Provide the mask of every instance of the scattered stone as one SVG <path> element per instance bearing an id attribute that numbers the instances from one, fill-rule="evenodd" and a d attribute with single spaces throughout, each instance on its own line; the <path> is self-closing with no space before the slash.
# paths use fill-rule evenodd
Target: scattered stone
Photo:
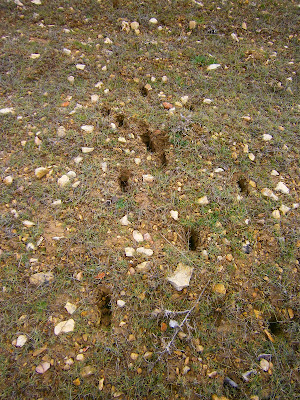
<path id="1" fill-rule="evenodd" d="M 278 200 L 278 196 L 275 195 L 271 189 L 267 188 L 263 188 L 261 191 L 261 193 L 263 196 L 268 197 L 276 201 Z"/>
<path id="2" fill-rule="evenodd" d="M 69 302 L 67 302 L 65 306 L 65 308 L 70 315 L 71 313 L 71 315 L 76 311 L 77 307 L 77 306 Z"/>
<path id="3" fill-rule="evenodd" d="M 288 194 L 289 193 L 289 189 L 283 182 L 279 182 L 276 187 L 275 190 L 278 191 L 279 191 L 284 194 Z"/>
<path id="4" fill-rule="evenodd" d="M 156 25 L 158 23 L 157 19 L 153 17 L 153 19 L 152 17 L 149 21 L 150 24 Z"/>
<path id="5" fill-rule="evenodd" d="M 279 175 L 278 171 L 277 171 L 273 169 L 271 172 L 271 176 L 279 176 Z"/>
<path id="6" fill-rule="evenodd" d="M 189 366 L 185 365 L 182 370 L 182 374 L 185 375 L 189 372 L 191 368 Z"/>
<path id="7" fill-rule="evenodd" d="M 127 141 L 125 137 L 118 137 L 118 142 L 122 143 L 126 143 Z"/>
<path id="8" fill-rule="evenodd" d="M 63 53 L 67 55 L 71 55 L 71 50 L 66 48 L 63 48 Z"/>
<path id="9" fill-rule="evenodd" d="M 85 357 L 84 358 L 84 354 L 81 353 L 77 355 L 76 358 L 77 361 L 83 361 Z"/>
<path id="10" fill-rule="evenodd" d="M 42 5 L 41 0 L 31 0 L 32 3 L 36 5 L 41 5 L 41 3 Z"/>
<path id="11" fill-rule="evenodd" d="M 60 187 L 63 188 L 68 184 L 69 184 L 70 180 L 70 178 L 66 175 L 62 175 L 62 177 L 58 179 L 58 181 L 57 182 Z"/>
<path id="12" fill-rule="evenodd" d="M 35 176 L 39 179 L 40 179 L 45 176 L 48 172 L 48 168 L 40 167 L 38 168 L 36 168 L 35 171 Z"/>
<path id="13" fill-rule="evenodd" d="M 276 211 L 275 209 L 272 213 L 272 217 L 275 219 L 279 219 L 278 220 L 281 218 L 280 211 L 276 209 Z"/>
<path id="14" fill-rule="evenodd" d="M 163 76 L 161 79 L 163 83 L 166 83 L 168 81 L 168 77 L 167 76 Z"/>
<path id="15" fill-rule="evenodd" d="M 214 70 L 220 67 L 222 65 L 218 64 L 210 64 L 207 68 L 208 72 L 210 70 Z"/>
<path id="16" fill-rule="evenodd" d="M 6 108 L 0 109 L 0 114 L 5 115 L 11 113 L 15 112 L 13 111 L 15 110 L 11 107 L 12 108 Z"/>
<path id="17" fill-rule="evenodd" d="M 150 183 L 152 183 L 154 181 L 154 177 L 152 175 L 146 174 L 147 175 L 143 175 L 143 182 Z"/>
<path id="18" fill-rule="evenodd" d="M 84 70 L 85 69 L 85 65 L 83 64 L 76 64 L 76 69 L 80 70 Z"/>
<path id="19" fill-rule="evenodd" d="M 94 374 L 95 374 L 95 368 L 90 366 L 86 366 L 81 370 L 80 374 L 82 378 L 85 378 L 90 376 Z"/>
<path id="20" fill-rule="evenodd" d="M 225 284 L 219 283 L 212 286 L 214 287 L 212 288 L 213 292 L 220 294 L 221 294 L 225 295 L 226 293 L 226 289 L 224 285 Z"/>
<path id="21" fill-rule="evenodd" d="M 239 387 L 237 383 L 228 377 L 225 377 L 224 380 L 224 384 L 226 384 L 236 389 L 240 388 Z"/>
<path id="22" fill-rule="evenodd" d="M 189 286 L 189 283 L 192 275 L 193 269 L 193 268 L 188 266 L 181 263 L 179 263 L 176 269 L 172 275 L 166 278 L 177 291 L 181 291 L 184 288 Z"/>
<path id="23" fill-rule="evenodd" d="M 62 333 L 66 333 L 71 332 L 74 330 L 75 322 L 73 319 L 68 319 L 70 320 L 63 321 L 59 323 L 55 326 L 54 331 L 55 335 L 58 335 Z"/>
<path id="24" fill-rule="evenodd" d="M 97 103 L 99 99 L 99 95 L 95 94 L 91 95 L 91 102 L 93 103 Z"/>
<path id="25" fill-rule="evenodd" d="M 117 306 L 121 308 L 125 306 L 126 302 L 125 304 L 125 301 L 121 300 L 117 300 Z"/>
<path id="26" fill-rule="evenodd" d="M 174 328 L 179 327 L 179 325 L 177 321 L 175 320 L 170 320 L 169 322 L 169 326 L 174 329 Z"/>
<path id="27" fill-rule="evenodd" d="M 190 96 L 184 95 L 186 96 L 182 96 L 180 100 L 182 101 L 180 102 L 184 105 L 187 104 L 189 97 Z"/>
<path id="28" fill-rule="evenodd" d="M 22 221 L 22 224 L 26 227 L 31 227 L 35 225 L 35 223 L 31 221 L 27 220 L 23 220 L 25 221 Z"/>
<path id="29" fill-rule="evenodd" d="M 68 171 L 68 173 L 66 175 L 70 178 L 75 178 L 76 176 L 76 175 L 75 171 Z"/>
<path id="30" fill-rule="evenodd" d="M 174 106 L 170 103 L 168 102 L 164 102 L 162 103 L 164 108 L 168 110 L 172 109 L 173 107 Z"/>
<path id="31" fill-rule="evenodd" d="M 83 157 L 79 156 L 78 156 L 74 158 L 74 162 L 77 164 L 79 164 L 83 159 Z"/>
<path id="32" fill-rule="evenodd" d="M 190 30 L 194 30 L 195 29 L 197 25 L 196 21 L 192 20 L 190 21 L 189 22 L 189 28 Z"/>
<path id="33" fill-rule="evenodd" d="M 269 360 L 268 362 L 266 359 L 262 358 L 260 361 L 260 366 L 263 371 L 267 372 L 269 370 L 270 366 Z"/>
<path id="34" fill-rule="evenodd" d="M 170 212 L 171 217 L 176 221 L 178 220 L 178 215 L 179 217 L 178 211 L 172 210 Z"/>
<path id="35" fill-rule="evenodd" d="M 143 357 L 147 360 L 151 359 L 153 355 L 153 352 L 149 351 L 145 352 Z"/>
<path id="36" fill-rule="evenodd" d="M 256 375 L 257 371 L 255 370 L 249 370 L 242 374 L 242 376 L 245 382 L 249 382 L 249 377 L 252 375 Z"/>
<path id="37" fill-rule="evenodd" d="M 45 361 L 43 362 L 36 367 L 35 371 L 40 374 L 44 374 L 51 366 L 51 364 L 49 362 Z"/>
<path id="38" fill-rule="evenodd" d="M 256 160 L 255 159 L 255 155 L 253 153 L 249 153 L 248 156 L 248 158 L 252 161 Z"/>
<path id="39" fill-rule="evenodd" d="M 135 230 L 133 232 L 133 236 L 134 240 L 138 242 L 142 242 L 144 241 L 144 237 L 143 236 L 139 231 Z"/>
<path id="40" fill-rule="evenodd" d="M 29 242 L 26 246 L 26 250 L 28 251 L 32 251 L 36 250 L 36 248 L 33 243 Z"/>
<path id="41" fill-rule="evenodd" d="M 239 42 L 239 38 L 238 37 L 235 33 L 231 33 L 231 38 L 237 42 Z"/>
<path id="42" fill-rule="evenodd" d="M 57 134 L 59 138 L 62 138 L 66 136 L 66 130 L 64 126 L 59 126 L 57 130 Z"/>
<path id="43" fill-rule="evenodd" d="M 113 43 L 111 39 L 107 37 L 106 37 L 104 41 L 105 44 L 112 44 Z"/>
<path id="44" fill-rule="evenodd" d="M 247 26 L 246 22 L 243 22 L 242 25 L 242 29 L 247 30 Z"/>
<path id="45" fill-rule="evenodd" d="M 135 158 L 134 161 L 136 165 L 140 165 L 141 161 L 141 159 L 139 158 Z"/>
<path id="46" fill-rule="evenodd" d="M 94 126 L 92 125 L 83 125 L 82 127 L 81 125 L 81 129 L 85 132 L 88 133 L 92 133 L 94 130 Z"/>
<path id="47" fill-rule="evenodd" d="M 220 168 L 215 168 L 214 172 L 217 173 L 224 172 L 224 169 L 219 167 Z"/>
<path id="48" fill-rule="evenodd" d="M 149 261 L 146 261 L 136 265 L 136 270 L 139 272 L 145 272 L 150 268 L 151 264 Z"/>
<path id="49" fill-rule="evenodd" d="M 30 56 L 31 59 L 36 59 L 40 58 L 40 54 L 38 53 L 32 53 Z"/>
<path id="50" fill-rule="evenodd" d="M 3 180 L 3 181 L 6 186 L 10 186 L 11 185 L 13 181 L 13 177 L 11 176 L 6 176 Z"/>
<path id="51" fill-rule="evenodd" d="M 140 354 L 136 353 L 132 352 L 130 355 L 130 358 L 134 361 L 136 361 L 138 359 L 139 355 Z"/>
<path id="52" fill-rule="evenodd" d="M 57 200 L 56 200 L 51 203 L 51 205 L 55 206 L 59 205 L 63 204 L 62 203 L 61 199 Z"/>
<path id="53" fill-rule="evenodd" d="M 205 205 L 209 204 L 209 202 L 207 196 L 204 196 L 202 197 L 197 200 L 197 203 L 201 205 Z"/>
<path id="54" fill-rule="evenodd" d="M 139 248 L 138 247 L 136 251 L 138 251 L 136 252 L 142 254 L 146 256 L 152 256 L 153 254 L 153 250 L 148 248 L 140 247 Z"/>
<path id="55" fill-rule="evenodd" d="M 131 21 L 130 28 L 134 31 L 136 31 L 139 27 L 139 23 L 137 21 L 133 21 L 132 23 Z"/>
<path id="56" fill-rule="evenodd" d="M 54 276 L 52 272 L 39 272 L 41 273 L 36 273 L 31 276 L 30 276 L 29 280 L 31 284 L 36 285 L 40 285 L 46 283 L 46 284 L 50 283 L 54 280 Z"/>
<path id="57" fill-rule="evenodd" d="M 287 213 L 288 212 L 289 212 L 291 208 L 282 204 L 280 208 L 278 209 L 283 213 L 281 214 L 286 215 Z"/>
<path id="58" fill-rule="evenodd" d="M 72 84 L 73 84 L 75 80 L 74 76 L 70 75 L 71 76 L 68 76 L 67 80 Z"/>
<path id="59" fill-rule="evenodd" d="M 90 153 L 94 151 L 94 147 L 83 147 L 81 148 L 82 152 L 83 153 L 85 154 Z"/>
<path id="60" fill-rule="evenodd" d="M 203 101 L 204 104 L 211 104 L 212 102 L 212 100 L 208 98 L 205 98 Z"/>
<path id="61" fill-rule="evenodd" d="M 126 226 L 130 225 L 132 223 L 128 220 L 128 216 L 126 215 L 124 216 L 123 216 L 120 220 L 121 225 Z"/>
<path id="62" fill-rule="evenodd" d="M 131 247 L 126 247 L 125 249 L 125 253 L 126 257 L 133 257 L 135 252 L 135 249 Z"/>
<path id="63" fill-rule="evenodd" d="M 263 140 L 265 141 L 269 141 L 274 137 L 272 135 L 268 134 L 263 134 Z"/>
<path id="64" fill-rule="evenodd" d="M 14 344 L 17 347 L 23 347 L 27 341 L 28 339 L 26 335 L 19 335 Z"/>

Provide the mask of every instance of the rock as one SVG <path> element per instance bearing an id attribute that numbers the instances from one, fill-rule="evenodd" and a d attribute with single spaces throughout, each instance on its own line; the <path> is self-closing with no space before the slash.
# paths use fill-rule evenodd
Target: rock
<path id="1" fill-rule="evenodd" d="M 121 300 L 117 300 L 117 306 L 121 308 L 125 306 L 126 302 L 125 304 L 125 301 Z"/>
<path id="2" fill-rule="evenodd" d="M 71 55 L 71 50 L 67 48 L 63 48 L 63 53 L 66 55 Z"/>
<path id="3" fill-rule="evenodd" d="M 220 67 L 222 65 L 218 64 L 210 64 L 207 68 L 208 72 L 210 70 L 214 70 Z"/>
<path id="4" fill-rule="evenodd" d="M 55 335 L 58 335 L 62 333 L 66 333 L 71 332 L 74 330 L 75 322 L 73 319 L 68 319 L 70 320 L 63 321 L 59 323 L 55 326 L 54 331 Z"/>
<path id="5" fill-rule="evenodd" d="M 8 113 L 13 113 L 14 111 L 15 110 L 11 107 L 12 108 L 6 108 L 0 109 L 0 116 L 1 114 L 3 115 L 10 114 Z"/>
<path id="6" fill-rule="evenodd" d="M 267 372 L 269 370 L 270 366 L 269 360 L 268 362 L 266 359 L 262 358 L 260 361 L 260 366 L 263 371 Z"/>
<path id="7" fill-rule="evenodd" d="M 85 378 L 90 376 L 94 374 L 95 374 L 96 371 L 94 367 L 89 366 L 85 366 L 81 371 L 80 374 L 82 378 Z"/>
<path id="8" fill-rule="evenodd" d="M 131 247 L 126 247 L 125 249 L 125 253 L 126 257 L 133 257 L 135 252 L 135 249 Z"/>
<path id="9" fill-rule="evenodd" d="M 7 176 L 3 179 L 3 183 L 7 186 L 10 186 L 11 185 L 13 181 L 13 177 L 11 176 Z"/>
<path id="10" fill-rule="evenodd" d="M 197 25 L 196 21 L 192 20 L 190 21 L 189 22 L 189 28 L 190 30 L 194 30 L 195 29 Z"/>
<path id="11" fill-rule="evenodd" d="M 173 107 L 174 106 L 170 103 L 168 102 L 164 102 L 162 103 L 164 108 L 168 110 L 172 109 Z"/>
<path id="12" fill-rule="evenodd" d="M 193 268 L 188 266 L 181 263 L 179 263 L 176 269 L 172 275 L 166 278 L 177 291 L 181 291 L 184 288 L 189 286 L 189 283 L 192 275 L 193 269 Z"/>
<path id="13" fill-rule="evenodd" d="M 148 261 L 146 261 L 136 265 L 136 270 L 139 272 L 145 272 L 150 269 L 151 263 Z"/>
<path id="14" fill-rule="evenodd" d="M 81 181 L 77 181 L 72 184 L 72 188 L 76 188 L 80 185 Z"/>
<path id="15" fill-rule="evenodd" d="M 284 194 L 288 194 L 289 193 L 289 189 L 283 182 L 279 182 L 276 187 L 275 190 L 278 191 L 279 191 Z"/>
<path id="16" fill-rule="evenodd" d="M 26 335 L 19 335 L 16 341 L 15 342 L 15 346 L 18 347 L 23 347 L 27 341 L 28 340 Z"/>
<path id="17" fill-rule="evenodd" d="M 35 225 L 35 223 L 31 221 L 27 220 L 23 220 L 25 221 L 22 221 L 22 224 L 26 227 L 31 227 Z"/>
<path id="18" fill-rule="evenodd" d="M 97 103 L 99 99 L 99 95 L 95 94 L 91 95 L 91 102 L 93 103 Z"/>
<path id="19" fill-rule="evenodd" d="M 140 165 L 141 161 L 141 159 L 137 157 L 137 158 L 134 159 L 134 161 L 136 165 Z"/>
<path id="20" fill-rule="evenodd" d="M 134 240 L 138 242 L 142 242 L 144 241 L 144 237 L 143 236 L 139 231 L 135 230 L 133 232 L 133 236 Z"/>
<path id="21" fill-rule="evenodd" d="M 163 83 L 166 83 L 168 81 L 168 77 L 167 76 L 163 76 L 161 79 Z"/>
<path id="22" fill-rule="evenodd" d="M 172 210 L 170 212 L 171 217 L 176 221 L 178 220 L 178 211 Z"/>
<path id="23" fill-rule="evenodd" d="M 219 283 L 212 286 L 214 287 L 212 288 L 213 292 L 220 294 L 226 294 L 226 289 L 224 285 L 225 284 Z"/>
<path id="24" fill-rule="evenodd" d="M 41 5 L 41 3 L 42 5 L 41 0 L 31 0 L 31 4 L 32 3 L 36 5 Z"/>
<path id="25" fill-rule="evenodd" d="M 154 177 L 152 175 L 148 174 L 144 175 L 143 176 L 143 182 L 150 183 L 152 183 L 154 181 Z"/>
<path id="26" fill-rule="evenodd" d="M 66 130 L 64 126 L 59 126 L 57 130 L 57 136 L 60 138 L 62 138 L 66 136 Z"/>
<path id="27" fill-rule="evenodd" d="M 278 196 L 276 196 L 273 192 L 273 191 L 268 188 L 264 188 L 261 190 L 261 194 L 266 197 L 268 197 L 276 201 L 278 200 Z"/>
<path id="28" fill-rule="evenodd" d="M 212 100 L 208 98 L 205 98 L 203 101 L 204 104 L 211 104 L 212 102 Z"/>
<path id="29" fill-rule="evenodd" d="M 85 154 L 90 153 L 94 151 L 94 147 L 83 147 L 81 148 L 82 152 L 83 153 Z"/>
<path id="30" fill-rule="evenodd" d="M 185 375 L 189 372 L 191 368 L 189 366 L 185 365 L 182 370 L 182 374 Z"/>
<path id="31" fill-rule="evenodd" d="M 42 167 L 38 167 L 40 168 L 36 168 L 35 171 L 35 176 L 39 179 L 40 179 L 45 176 L 48 172 L 48 168 Z"/>
<path id="32" fill-rule="evenodd" d="M 246 22 L 243 22 L 242 25 L 242 29 L 247 30 L 247 26 Z"/>
<path id="33" fill-rule="evenodd" d="M 70 178 L 66 175 L 62 175 L 62 177 L 58 179 L 58 181 L 57 182 L 60 187 L 63 188 L 67 185 L 69 184 L 70 180 Z"/>
<path id="34" fill-rule="evenodd" d="M 255 159 L 255 155 L 253 153 L 249 153 L 248 158 L 252 161 L 256 160 Z"/>
<path id="35" fill-rule="evenodd" d="M 157 19 L 153 17 L 153 19 L 152 17 L 149 21 L 150 24 L 156 25 L 158 23 Z"/>
<path id="36" fill-rule="evenodd" d="M 76 64 L 76 69 L 80 70 L 84 70 L 85 69 L 85 65 L 83 64 Z"/>
<path id="37" fill-rule="evenodd" d="M 82 127 L 81 125 L 81 130 L 82 130 L 87 133 L 92 133 L 94 130 L 94 126 L 92 125 L 83 125 Z"/>
<path id="38" fill-rule="evenodd" d="M 153 355 L 153 352 L 148 351 L 146 352 L 145 352 L 143 357 L 147 360 L 151 359 Z"/>
<path id="39" fill-rule="evenodd" d="M 99 379 L 98 387 L 99 391 L 102 391 L 104 387 L 104 378 L 100 378 L 102 379 Z"/>
<path id="40" fill-rule="evenodd" d="M 132 223 L 128 220 L 128 216 L 126 215 L 124 216 L 123 216 L 120 220 L 121 225 L 126 226 L 130 225 Z"/>
<path id="41" fill-rule="evenodd" d="M 204 196 L 202 197 L 197 200 L 197 203 L 201 205 L 205 205 L 209 204 L 209 202 L 207 196 Z"/>
<path id="42" fill-rule="evenodd" d="M 112 44 L 113 43 L 111 39 L 107 37 L 106 37 L 104 41 L 105 44 Z"/>
<path id="43" fill-rule="evenodd" d="M 290 207 L 286 206 L 282 204 L 279 209 L 282 213 L 284 215 L 286 215 L 289 210 L 290 212 Z"/>
<path id="44" fill-rule="evenodd" d="M 137 30 L 139 27 L 139 23 L 137 21 L 133 21 L 132 23 L 131 21 L 130 27 L 133 31 Z"/>
<path id="45" fill-rule="evenodd" d="M 77 306 L 69 302 L 67 302 L 65 306 L 65 308 L 69 314 L 73 314 L 76 311 L 77 307 Z"/>
<path id="46" fill-rule="evenodd" d="M 46 284 L 50 283 L 54 280 L 54 276 L 52 272 L 39 272 L 41 273 L 36 273 L 31 276 L 30 276 L 29 280 L 31 284 L 36 285 L 40 285 L 46 283 Z"/>
<path id="47" fill-rule="evenodd" d="M 40 374 L 44 374 L 51 366 L 52 365 L 48 362 L 45 361 L 43 362 L 36 367 L 35 371 Z"/>
<path id="48" fill-rule="evenodd" d="M 71 83 L 73 84 L 75 80 L 74 76 L 70 75 L 71 76 L 68 76 L 67 80 Z"/>
<path id="49" fill-rule="evenodd" d="M 169 322 L 169 326 L 174 329 L 174 328 L 179 327 L 179 325 L 177 321 L 175 320 L 170 320 Z"/>
<path id="50" fill-rule="evenodd" d="M 118 142 L 122 143 L 126 143 L 127 141 L 125 137 L 118 137 Z"/>
<path id="51" fill-rule="evenodd" d="M 148 248 L 140 247 L 139 248 L 138 247 L 136 251 L 138 251 L 136 252 L 142 254 L 146 256 L 152 256 L 153 254 L 153 250 Z"/>
<path id="52" fill-rule="evenodd" d="M 237 42 L 239 42 L 239 38 L 238 37 L 235 33 L 231 33 L 231 38 Z"/>
<path id="53" fill-rule="evenodd" d="M 224 172 L 224 169 L 219 167 L 220 168 L 215 168 L 214 171 L 216 173 Z"/>
<path id="54" fill-rule="evenodd" d="M 187 104 L 189 97 L 190 96 L 184 95 L 186 96 L 182 96 L 180 100 L 182 101 L 180 102 L 184 105 Z"/>
<path id="55" fill-rule="evenodd" d="M 236 389 L 240 388 L 239 387 L 239 385 L 234 381 L 230 378 L 229 377 L 225 377 L 223 383 L 232 387 Z"/>
<path id="56" fill-rule="evenodd" d="M 84 354 L 81 353 L 77 355 L 76 358 L 77 361 L 83 361 L 85 359 Z"/>
<path id="57" fill-rule="evenodd" d="M 34 141 L 37 146 L 40 146 L 42 142 L 40 138 L 37 136 L 35 136 L 35 140 Z"/>
<path id="58" fill-rule="evenodd" d="M 139 355 L 140 354 L 136 353 L 132 352 L 130 355 L 130 358 L 134 361 L 136 361 L 138 359 Z"/>
<path id="59" fill-rule="evenodd" d="M 263 134 L 263 140 L 265 141 L 269 141 L 274 137 L 272 135 L 268 134 Z"/>
<path id="60" fill-rule="evenodd" d="M 273 169 L 271 172 L 271 176 L 279 176 L 279 175 L 278 171 L 277 171 Z"/>
<path id="61" fill-rule="evenodd" d="M 272 217 L 275 219 L 279 219 L 278 220 L 281 218 L 280 211 L 276 209 L 276 211 L 275 209 L 272 213 Z"/>
<path id="62" fill-rule="evenodd" d="M 79 164 L 83 159 L 83 157 L 79 156 L 78 156 L 74 158 L 74 162 L 77 164 Z"/>
<path id="63" fill-rule="evenodd" d="M 76 175 L 75 171 L 68 171 L 68 173 L 66 175 L 70 178 L 75 178 L 76 176 Z"/>
<path id="64" fill-rule="evenodd" d="M 36 59 L 40 58 L 40 54 L 38 53 L 32 53 L 30 56 L 31 59 Z"/>

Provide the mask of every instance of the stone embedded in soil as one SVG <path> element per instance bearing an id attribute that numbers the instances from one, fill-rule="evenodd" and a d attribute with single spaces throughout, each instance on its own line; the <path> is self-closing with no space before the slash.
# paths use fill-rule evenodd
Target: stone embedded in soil
<path id="1" fill-rule="evenodd" d="M 291 208 L 282 204 L 279 209 L 282 213 L 284 215 L 288 214 L 286 213 L 289 212 Z"/>
<path id="2" fill-rule="evenodd" d="M 76 164 L 79 164 L 83 159 L 83 157 L 79 156 L 78 156 L 73 159 Z"/>
<path id="3" fill-rule="evenodd" d="M 255 155 L 253 153 L 249 153 L 248 158 L 252 161 L 256 160 L 255 159 Z"/>
<path id="4" fill-rule="evenodd" d="M 179 263 L 176 269 L 172 275 L 166 278 L 177 291 L 181 291 L 184 288 L 189 286 L 189 285 L 193 270 L 193 268 L 188 266 L 181 263 Z"/>
<path id="5" fill-rule="evenodd" d="M 126 303 L 125 302 L 124 300 L 117 300 L 117 303 L 118 307 L 122 308 L 123 307 L 124 307 Z"/>
<path id="6" fill-rule="evenodd" d="M 131 224 L 129 220 L 128 219 L 128 215 L 124 215 L 126 216 L 123 216 L 120 220 L 121 225 L 126 226 L 127 226 Z"/>
<path id="7" fill-rule="evenodd" d="M 92 125 L 83 125 L 81 126 L 81 130 L 82 130 L 87 133 L 92 133 L 94 130 L 94 126 Z"/>
<path id="8" fill-rule="evenodd" d="M 149 21 L 150 24 L 156 25 L 158 23 L 157 19 L 153 17 L 153 19 L 152 17 Z"/>
<path id="9" fill-rule="evenodd" d="M 289 193 L 289 189 L 283 182 L 279 182 L 275 188 L 276 191 L 279 191 L 284 194 L 288 194 Z"/>
<path id="10" fill-rule="evenodd" d="M 22 224 L 26 227 L 31 227 L 35 225 L 35 223 L 31 221 L 27 220 L 23 220 L 25 221 L 22 221 Z"/>
<path id="11" fill-rule="evenodd" d="M 24 346 L 28 339 L 26 335 L 19 335 L 18 338 L 12 343 L 17 347 L 22 347 Z"/>
<path id="12" fill-rule="evenodd" d="M 58 185 L 62 188 L 63 188 L 67 185 L 69 184 L 70 180 L 70 178 L 66 175 L 62 175 L 62 177 L 57 180 Z"/>
<path id="13" fill-rule="evenodd" d="M 94 151 L 94 147 L 82 147 L 81 149 L 84 154 L 90 153 Z"/>
<path id="14" fill-rule="evenodd" d="M 126 257 L 133 257 L 135 252 L 135 249 L 131 247 L 126 247 L 125 249 L 125 253 Z"/>
<path id="15" fill-rule="evenodd" d="M 226 294 L 226 289 L 224 285 L 225 284 L 219 283 L 212 286 L 214 287 L 212 288 L 213 292 L 220 294 Z"/>
<path id="16" fill-rule="evenodd" d="M 43 362 L 36 367 L 35 371 L 40 374 L 44 374 L 51 366 L 51 364 L 49 362 L 45 361 Z"/>
<path id="17" fill-rule="evenodd" d="M 66 136 L 66 130 L 64 126 L 59 126 L 57 130 L 57 136 L 60 138 L 62 138 Z"/>
<path id="18" fill-rule="evenodd" d="M 197 200 L 197 203 L 200 205 L 205 205 L 209 204 L 208 197 L 206 196 L 204 196 L 200 198 Z"/>
<path id="19" fill-rule="evenodd" d="M 36 273 L 30 276 L 29 280 L 31 284 L 36 285 L 40 285 L 46 283 L 46 284 L 50 283 L 54 280 L 54 276 L 52 272 L 39 272 L 41 273 Z"/>
<path id="20" fill-rule="evenodd" d="M 268 134 L 263 134 L 263 140 L 265 141 L 269 141 L 274 137 L 272 135 Z"/>
<path id="21" fill-rule="evenodd" d="M 94 374 L 95 374 L 96 371 L 94 367 L 89 366 L 85 366 L 81 371 L 80 374 L 82 378 L 85 378 L 90 376 Z"/>
<path id="22" fill-rule="evenodd" d="M 189 28 L 190 30 L 194 30 L 196 28 L 197 24 L 197 22 L 193 20 L 192 20 L 190 21 L 189 22 Z"/>
<path id="23" fill-rule="evenodd" d="M 276 211 L 275 209 L 272 213 L 272 217 L 275 219 L 280 219 L 281 218 L 280 211 L 276 209 Z"/>
<path id="24" fill-rule="evenodd" d="M 76 311 L 77 307 L 77 306 L 69 302 L 67 302 L 65 306 L 65 308 L 69 314 L 73 314 Z"/>
<path id="25" fill-rule="evenodd" d="M 144 241 L 144 237 L 143 236 L 139 231 L 135 230 L 133 232 L 133 239 L 137 242 L 142 242 Z"/>
<path id="26" fill-rule="evenodd" d="M 1 114 L 4 115 L 11 113 L 15 112 L 14 111 L 14 109 L 12 108 L 2 108 L 4 109 L 0 109 L 0 116 Z"/>
<path id="27" fill-rule="evenodd" d="M 205 98 L 203 101 L 204 104 L 211 104 L 212 102 L 212 100 L 208 98 Z"/>
<path id="28" fill-rule="evenodd" d="M 154 181 L 154 177 L 152 175 L 148 174 L 144 175 L 143 176 L 143 182 L 150 183 L 152 183 Z"/>
<path id="29" fill-rule="evenodd" d="M 136 251 L 138 251 L 136 252 L 142 254 L 146 256 L 152 256 L 153 254 L 153 250 L 148 248 L 140 247 L 139 248 L 138 247 Z"/>
<path id="30" fill-rule="evenodd" d="M 263 188 L 261 191 L 261 193 L 263 196 L 268 197 L 276 201 L 278 200 L 278 196 L 275 195 L 271 189 L 267 188 Z"/>
<path id="31" fill-rule="evenodd" d="M 164 102 L 162 103 L 164 108 L 168 110 L 169 110 L 173 108 L 173 104 L 172 104 L 168 102 Z"/>
<path id="32" fill-rule="evenodd" d="M 55 335 L 58 335 L 62 333 L 66 333 L 71 332 L 74 330 L 75 322 L 73 319 L 68 319 L 70 320 L 63 321 L 59 323 L 55 326 L 54 331 Z"/>
<path id="33" fill-rule="evenodd" d="M 208 71 L 217 69 L 218 68 L 222 65 L 219 64 L 210 64 L 207 68 Z"/>
<path id="34" fill-rule="evenodd" d="M 95 94 L 91 95 L 91 102 L 93 103 L 97 103 L 99 99 L 99 95 Z"/>
<path id="35" fill-rule="evenodd" d="M 170 212 L 171 217 L 176 221 L 178 220 L 178 211 L 172 210 Z"/>
<path id="36" fill-rule="evenodd" d="M 279 172 L 273 169 L 271 172 L 271 176 L 279 176 Z"/>
<path id="37" fill-rule="evenodd" d="M 262 358 L 260 361 L 260 366 L 263 371 L 267 372 L 269 370 L 270 366 L 269 360 L 268 362 L 266 359 Z"/>
<path id="38" fill-rule="evenodd" d="M 80 70 L 84 70 L 85 69 L 85 65 L 83 64 L 76 64 L 76 69 Z"/>
<path id="39" fill-rule="evenodd" d="M 150 269 L 151 263 L 149 261 L 145 261 L 145 262 L 140 263 L 136 265 L 136 270 L 139 272 L 145 272 Z"/>
<path id="40" fill-rule="evenodd" d="M 13 181 L 13 177 L 11 176 L 7 176 L 3 179 L 3 183 L 7 186 L 10 186 L 11 185 Z"/>

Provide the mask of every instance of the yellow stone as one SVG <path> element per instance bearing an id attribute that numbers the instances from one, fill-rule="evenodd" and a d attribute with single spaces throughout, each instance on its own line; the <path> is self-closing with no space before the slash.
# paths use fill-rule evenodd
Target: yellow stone
<path id="1" fill-rule="evenodd" d="M 215 284 L 213 287 L 213 292 L 220 294 L 226 294 L 226 289 L 224 285 L 225 284 L 217 283 L 219 284 Z"/>

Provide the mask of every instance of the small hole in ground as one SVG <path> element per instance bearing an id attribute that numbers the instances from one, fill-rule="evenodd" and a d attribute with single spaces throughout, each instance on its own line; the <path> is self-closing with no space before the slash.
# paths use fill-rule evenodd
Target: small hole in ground
<path id="1" fill-rule="evenodd" d="M 281 323 L 277 320 L 275 316 L 270 319 L 269 319 L 268 323 L 268 327 L 270 331 L 274 336 L 278 336 L 283 334 L 283 327 Z"/>
<path id="2" fill-rule="evenodd" d="M 118 127 L 122 127 L 124 126 L 125 118 L 124 114 L 118 114 L 116 118 L 116 119 L 118 126 Z"/>
<path id="3" fill-rule="evenodd" d="M 129 170 L 125 169 L 121 171 L 119 177 L 119 185 L 122 191 L 123 192 L 127 192 L 129 187 L 129 180 L 131 176 L 131 172 Z"/>
<path id="4" fill-rule="evenodd" d="M 190 251 L 196 251 L 198 246 L 199 238 L 199 233 L 193 228 L 188 228 L 186 231 L 187 240 L 188 242 L 188 246 Z"/>
<path id="5" fill-rule="evenodd" d="M 101 114 L 105 117 L 109 116 L 111 112 L 111 109 L 106 105 L 104 105 L 101 109 Z"/>
<path id="6" fill-rule="evenodd" d="M 100 325 L 105 327 L 109 327 L 111 324 L 112 315 L 111 304 L 111 293 L 110 289 L 104 286 L 100 286 L 96 297 L 97 305 L 100 315 Z"/>
<path id="7" fill-rule="evenodd" d="M 143 97 L 147 97 L 147 96 L 149 92 L 149 91 L 146 87 L 142 86 L 140 89 L 140 92 Z"/>
<path id="8" fill-rule="evenodd" d="M 241 192 L 247 195 L 249 194 L 249 186 L 247 181 L 245 177 L 240 177 L 238 181 L 237 182 L 237 183 L 239 187 Z"/>
<path id="9" fill-rule="evenodd" d="M 154 152 L 155 152 L 155 146 L 151 136 L 151 133 L 148 131 L 146 131 L 140 135 L 142 141 L 145 145 L 147 149 L 147 151 Z"/>

